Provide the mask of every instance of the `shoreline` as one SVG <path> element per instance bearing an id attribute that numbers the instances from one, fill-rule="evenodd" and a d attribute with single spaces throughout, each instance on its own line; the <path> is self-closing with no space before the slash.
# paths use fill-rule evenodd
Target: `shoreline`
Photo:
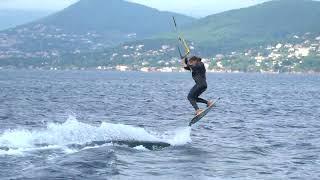
<path id="1" fill-rule="evenodd" d="M 129 70 L 122 71 L 120 70 L 110 69 L 104 70 L 106 69 L 86 68 L 4 68 L 0 67 L 0 72 L 3 71 L 50 71 L 54 72 L 55 71 L 88 71 L 105 72 L 109 72 L 128 73 L 132 72 L 135 73 L 161 73 L 165 74 L 174 73 L 188 73 L 188 71 L 173 71 L 169 72 L 157 71 L 149 71 Z M 284 75 L 282 74 L 291 75 L 320 75 L 320 72 L 270 72 L 266 71 L 260 72 L 254 72 L 234 71 L 218 71 L 208 70 L 207 73 L 210 74 L 260 74 L 279 75 Z"/>

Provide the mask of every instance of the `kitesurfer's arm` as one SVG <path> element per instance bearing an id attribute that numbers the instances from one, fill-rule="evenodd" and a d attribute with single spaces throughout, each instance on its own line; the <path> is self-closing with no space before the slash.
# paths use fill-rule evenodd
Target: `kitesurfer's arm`
<path id="1" fill-rule="evenodd" d="M 183 59 L 182 60 L 184 67 L 185 70 L 191 70 L 189 64 L 188 65 L 188 61 L 187 57 Z"/>

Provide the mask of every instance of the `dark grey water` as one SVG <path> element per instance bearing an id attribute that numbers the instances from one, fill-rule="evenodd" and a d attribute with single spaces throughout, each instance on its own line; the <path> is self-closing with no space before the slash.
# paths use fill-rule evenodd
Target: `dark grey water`
<path id="1" fill-rule="evenodd" d="M 1 70 L 0 76 L 0 179 L 165 179 L 313 179 L 320 179 L 320 76 L 312 75 L 270 75 L 248 74 L 208 74 L 209 89 L 203 96 L 212 98 L 223 97 L 217 107 L 190 130 L 187 125 L 192 116 L 192 109 L 185 98 L 193 83 L 189 73 L 171 73 L 167 74 L 151 73 L 125 73 L 103 72 L 67 71 L 7 71 Z M 152 141 L 158 142 L 157 146 L 148 145 Z M 167 148 L 159 142 L 171 144 Z"/>

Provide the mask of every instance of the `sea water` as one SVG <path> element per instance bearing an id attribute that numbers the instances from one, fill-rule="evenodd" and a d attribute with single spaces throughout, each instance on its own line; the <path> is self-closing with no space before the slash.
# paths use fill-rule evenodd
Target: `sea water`
<path id="1" fill-rule="evenodd" d="M 218 97 L 223 98 L 208 115 L 191 128 L 187 126 L 194 113 L 186 97 L 194 82 L 189 73 L 151 73 L 87 71 L 34 71 L 0 70 L 0 179 L 173 179 L 320 179 L 320 75 L 277 75 L 255 74 L 208 74 L 208 90 L 203 94 L 204 98 L 214 99 Z M 150 146 L 148 142 L 156 144 Z"/>

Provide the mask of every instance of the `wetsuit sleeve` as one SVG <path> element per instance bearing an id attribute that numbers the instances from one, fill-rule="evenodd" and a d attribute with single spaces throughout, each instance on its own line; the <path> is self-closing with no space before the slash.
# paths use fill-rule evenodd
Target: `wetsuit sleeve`
<path id="1" fill-rule="evenodd" d="M 184 60 L 186 65 L 188 66 L 184 67 L 185 70 L 191 70 L 190 65 L 188 63 L 188 59 L 186 57 Z"/>

